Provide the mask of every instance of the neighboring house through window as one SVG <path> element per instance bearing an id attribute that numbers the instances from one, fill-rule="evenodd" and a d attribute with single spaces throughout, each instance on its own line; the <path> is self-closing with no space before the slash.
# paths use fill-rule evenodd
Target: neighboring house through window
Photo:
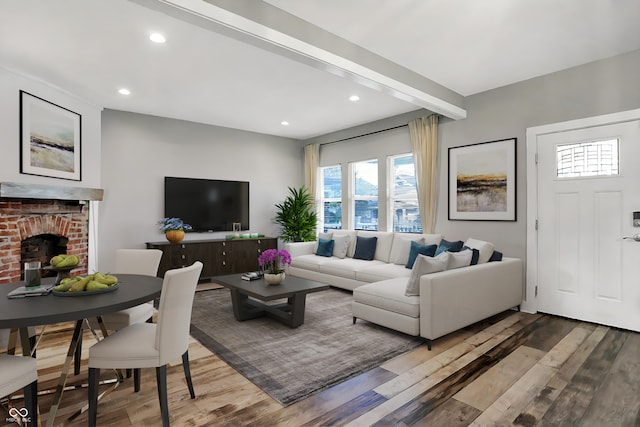
<path id="1" fill-rule="evenodd" d="M 418 233 L 422 233 L 422 227 L 418 201 L 415 171 L 414 158 L 410 153 L 405 155 L 391 156 L 388 159 L 388 178 L 387 183 L 389 190 L 389 201 L 387 205 L 391 212 L 387 215 L 388 221 L 387 229 L 395 232 Z"/>
<path id="2" fill-rule="evenodd" d="M 378 230 L 378 159 L 352 163 L 350 164 L 351 172 L 351 194 L 350 209 L 353 227 L 355 230 Z"/>
<path id="3" fill-rule="evenodd" d="M 330 231 L 332 229 L 342 229 L 342 169 L 340 165 L 335 166 L 321 167 L 322 187 L 322 195 L 321 204 L 322 208 L 320 221 L 324 232 Z"/>

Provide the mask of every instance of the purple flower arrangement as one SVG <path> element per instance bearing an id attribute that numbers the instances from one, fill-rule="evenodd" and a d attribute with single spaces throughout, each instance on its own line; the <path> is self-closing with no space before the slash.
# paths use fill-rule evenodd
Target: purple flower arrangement
<path id="1" fill-rule="evenodd" d="M 258 259 L 258 262 L 261 268 L 267 273 L 273 274 L 277 274 L 284 271 L 281 266 L 287 265 L 291 265 L 291 256 L 289 252 L 285 250 L 269 249 L 261 253 Z"/>

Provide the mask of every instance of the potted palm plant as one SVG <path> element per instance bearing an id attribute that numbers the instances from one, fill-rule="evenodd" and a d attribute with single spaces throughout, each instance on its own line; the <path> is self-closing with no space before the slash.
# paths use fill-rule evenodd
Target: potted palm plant
<path id="1" fill-rule="evenodd" d="M 277 211 L 275 221 L 281 228 L 281 233 L 279 237 L 285 242 L 295 242 L 312 241 L 316 240 L 317 214 L 315 210 L 313 199 L 306 187 L 302 186 L 298 189 L 289 187 L 290 194 L 283 202 L 276 204 Z"/>

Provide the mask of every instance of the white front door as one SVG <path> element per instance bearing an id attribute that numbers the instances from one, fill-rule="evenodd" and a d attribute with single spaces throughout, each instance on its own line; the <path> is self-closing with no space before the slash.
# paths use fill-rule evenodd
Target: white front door
<path id="1" fill-rule="evenodd" d="M 538 311 L 632 330 L 640 332 L 640 242 L 622 238 L 640 233 L 640 228 L 633 228 L 633 211 L 640 211 L 640 119 L 626 122 L 552 133 L 537 136 L 538 169 L 537 173 L 538 211 L 537 272 L 538 298 Z M 577 172 L 598 170 L 604 175 L 575 176 Z"/>

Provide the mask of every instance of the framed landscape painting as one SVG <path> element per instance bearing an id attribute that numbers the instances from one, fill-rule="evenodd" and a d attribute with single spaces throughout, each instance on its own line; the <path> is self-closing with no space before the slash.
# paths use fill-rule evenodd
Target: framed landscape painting
<path id="1" fill-rule="evenodd" d="M 481 143 L 465 146 L 449 148 L 449 185 L 448 189 L 449 197 L 449 220 L 516 221 L 516 138 Z"/>
<path id="2" fill-rule="evenodd" d="M 20 133 L 21 137 L 20 158 L 20 173 L 35 175 L 81 181 L 81 115 L 23 91 L 20 91 Z"/>

